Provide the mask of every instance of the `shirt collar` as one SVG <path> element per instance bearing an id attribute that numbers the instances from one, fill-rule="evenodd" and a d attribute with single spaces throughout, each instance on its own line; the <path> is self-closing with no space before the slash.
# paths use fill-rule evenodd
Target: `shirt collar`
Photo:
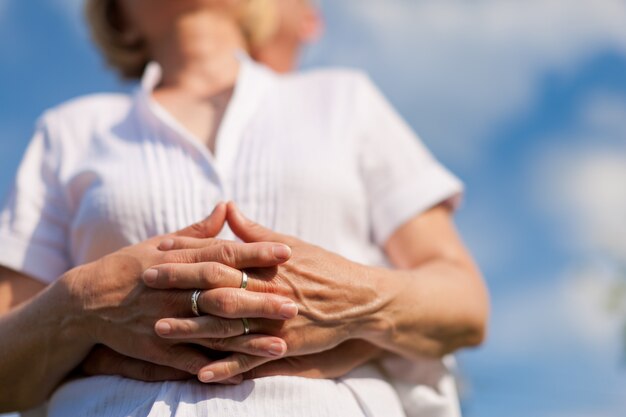
<path id="1" fill-rule="evenodd" d="M 150 61 L 147 65 L 142 76 L 137 93 L 141 97 L 150 99 L 154 90 L 162 80 L 162 67 L 157 61 Z M 245 72 L 264 72 L 271 73 L 270 69 L 257 63 L 243 50 L 239 50 L 234 53 L 241 65 L 237 84 L 240 84 L 241 79 Z"/>
<path id="2" fill-rule="evenodd" d="M 141 116 L 160 126 L 165 127 L 175 139 L 183 142 L 202 154 L 221 178 L 227 177 L 232 169 L 242 136 L 250 120 L 258 109 L 261 101 L 268 90 L 272 82 L 277 76 L 272 70 L 253 61 L 246 52 L 239 51 L 236 55 L 240 62 L 239 72 L 232 97 L 221 122 L 216 141 L 215 155 L 211 154 L 205 146 L 188 132 L 175 118 L 154 100 L 152 96 L 153 91 L 162 79 L 162 68 L 157 62 L 151 62 L 147 65 L 138 88 L 135 94 L 137 107 Z"/>

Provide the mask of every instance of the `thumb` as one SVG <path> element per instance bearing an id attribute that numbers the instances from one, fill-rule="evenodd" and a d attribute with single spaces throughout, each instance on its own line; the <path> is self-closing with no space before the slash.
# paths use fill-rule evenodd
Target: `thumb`
<path id="1" fill-rule="evenodd" d="M 203 220 L 197 223 L 191 225 L 175 233 L 176 236 L 200 238 L 208 238 L 215 237 L 222 229 L 225 223 L 227 210 L 225 203 L 221 202 L 216 205 L 216 206 L 211 214 Z"/>
<path id="2" fill-rule="evenodd" d="M 246 218 L 241 212 L 234 202 L 229 202 L 227 205 L 227 220 L 230 227 L 234 234 L 244 242 L 248 243 L 253 242 L 277 242 L 286 243 L 286 236 L 282 235 L 262 226 L 261 225 Z"/>

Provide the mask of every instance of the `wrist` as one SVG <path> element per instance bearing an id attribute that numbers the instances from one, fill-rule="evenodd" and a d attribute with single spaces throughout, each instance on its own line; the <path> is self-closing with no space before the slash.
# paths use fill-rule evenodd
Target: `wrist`
<path id="1" fill-rule="evenodd" d="M 371 290 L 367 292 L 370 294 L 368 301 L 367 299 L 365 303 L 371 307 L 367 309 L 367 314 L 361 317 L 356 324 L 352 338 L 362 339 L 378 346 L 384 347 L 389 341 L 393 339 L 396 332 L 396 327 L 392 312 L 395 305 L 396 292 L 388 275 L 386 270 L 382 268 L 363 266 L 363 270 L 361 274 L 363 286 Z"/>
<path id="2" fill-rule="evenodd" d="M 92 264 L 87 264 L 75 268 L 67 272 L 57 281 L 53 285 L 51 289 L 55 298 L 61 300 L 60 305 L 62 309 L 62 316 L 59 322 L 62 327 L 62 331 L 66 336 L 75 340 L 79 344 L 87 346 L 91 349 L 96 343 L 97 338 L 95 334 L 96 326 L 95 327 L 86 312 L 85 306 L 89 303 L 87 301 L 94 292 L 93 283 L 87 278 L 91 275 Z"/>

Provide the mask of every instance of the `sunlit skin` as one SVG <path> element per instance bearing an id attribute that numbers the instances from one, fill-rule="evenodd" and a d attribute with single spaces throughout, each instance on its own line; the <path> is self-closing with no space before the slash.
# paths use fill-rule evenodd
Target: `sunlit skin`
<path id="1" fill-rule="evenodd" d="M 387 351 L 415 360 L 427 355 L 437 357 L 462 347 L 478 345 L 483 340 L 488 312 L 487 293 L 479 272 L 455 230 L 448 206 L 436 206 L 408 221 L 393 233 L 383 248 L 396 269 L 370 268 L 294 238 L 276 233 L 246 219 L 232 203 L 219 205 L 205 222 L 172 235 L 154 238 L 70 271 L 48 287 L 24 275 L 4 269 L 0 270 L 0 337 L 15 343 L 0 345 L 0 386 L 0 403 L 9 410 L 29 408 L 45 400 L 72 369 L 76 368 L 92 352 L 82 367 L 88 374 L 111 373 L 138 379 L 161 380 L 196 377 L 203 382 L 238 383 L 242 378 L 275 375 L 298 375 L 319 378 L 334 378 Z M 216 130 L 229 99 L 240 66 L 233 52 L 247 47 L 234 19 L 237 0 L 130 0 L 122 3 L 129 26 L 147 41 L 153 58 L 163 67 L 163 80 L 153 97 L 208 148 L 213 150 Z M 174 319 L 189 308 L 189 298 L 175 289 L 206 288 L 201 307 L 208 309 L 212 298 L 237 299 L 237 310 L 211 311 L 223 325 L 209 327 L 208 317 L 190 327 L 187 319 Z M 236 270 L 253 266 L 264 267 L 268 286 L 262 287 L 251 277 L 253 291 L 237 292 Z M 179 345 L 184 340 L 235 353 L 225 359 L 211 362 L 188 345 Z M 226 221 L 244 243 L 228 243 L 212 239 Z M 340 288 L 339 292 L 353 294 L 358 309 L 347 309 L 333 292 L 319 289 Z M 243 338 L 240 317 L 266 317 L 251 323 L 253 337 Z M 142 309 L 144 297 L 162 300 L 172 309 Z M 217 283 L 208 274 L 198 273 L 208 262 L 223 280 Z M 131 313 L 144 318 L 131 326 L 123 325 L 123 317 Z M 119 305 L 131 294 L 137 294 L 136 302 L 119 309 Z M 297 304 L 288 317 L 281 316 L 282 307 Z M 111 346 L 123 355 L 104 349 L 92 350 L 97 345 Z M 270 47 L 256 56 L 276 57 Z M 158 280 L 146 270 L 158 270 Z M 140 347 L 128 340 L 144 340 Z M 169 324 L 171 330 L 164 333 L 162 324 Z M 324 324 L 332 317 L 334 329 Z M 181 347 L 176 351 L 167 348 L 174 345 Z M 226 252 L 223 245 L 235 245 Z M 278 354 L 271 348 L 282 346 Z M 235 252 L 236 258 L 223 256 Z"/>
<path id="2" fill-rule="evenodd" d="M 323 26 L 320 14 L 316 7 L 309 0 L 276 0 L 279 24 L 275 34 L 266 43 L 252 48 L 250 52 L 253 58 L 279 72 L 284 73 L 292 71 L 296 68 L 301 50 L 307 44 L 316 40 L 322 34 Z"/>

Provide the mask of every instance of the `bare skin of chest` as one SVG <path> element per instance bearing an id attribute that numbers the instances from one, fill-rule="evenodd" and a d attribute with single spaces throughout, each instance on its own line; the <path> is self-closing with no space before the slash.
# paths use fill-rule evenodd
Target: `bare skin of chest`
<path id="1" fill-rule="evenodd" d="M 216 94 L 206 97 L 194 95 L 180 89 L 162 88 L 154 92 L 154 99 L 166 110 L 197 140 L 204 145 L 214 154 L 216 141 L 220 126 L 233 93 L 233 89 L 229 88 Z"/>

